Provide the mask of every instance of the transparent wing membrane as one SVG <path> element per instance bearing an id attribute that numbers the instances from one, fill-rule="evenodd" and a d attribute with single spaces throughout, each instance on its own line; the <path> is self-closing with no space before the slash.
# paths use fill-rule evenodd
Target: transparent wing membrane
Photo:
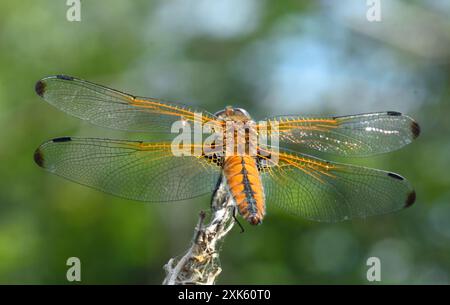
<path id="1" fill-rule="evenodd" d="M 194 122 L 194 112 L 202 113 L 202 124 L 214 120 L 214 116 L 203 110 L 175 103 L 167 102 L 151 98 L 137 97 L 115 90 L 86 81 L 67 76 L 58 75 L 45 78 L 37 82 L 35 88 L 36 92 L 49 103 L 57 108 L 74 116 L 100 126 L 116 129 L 131 131 L 161 133 L 170 133 L 171 129 L 172 123 L 179 120 L 184 120 L 188 122 Z"/>
<path id="2" fill-rule="evenodd" d="M 409 182 L 404 178 L 394 173 L 385 171 L 325 161 L 298 153 L 284 151 L 279 153 L 278 165 L 270 165 L 261 169 L 261 175 L 268 205 L 277 205 L 292 213 L 312 220 L 330 222 L 389 213 L 411 205 L 415 199 L 415 193 Z"/>
<path id="3" fill-rule="evenodd" d="M 151 143 L 116 140 L 65 137 L 54 139 L 44 143 L 36 150 L 34 158 L 37 164 L 53 173 L 84 185 L 125 198 L 144 201 L 159 202 L 183 200 L 210 193 L 214 190 L 220 175 L 221 168 L 202 157 L 174 157 L 171 153 L 170 143 Z"/>
<path id="4" fill-rule="evenodd" d="M 267 123 L 277 123 L 279 130 L 278 135 L 281 143 L 285 142 L 297 144 L 307 148 L 329 153 L 346 156 L 361 156 L 384 153 L 398 149 L 410 143 L 419 135 L 420 131 L 419 125 L 412 118 L 397 112 L 381 112 L 337 117 L 321 118 L 307 118 L 295 116 L 280 116 L 267 119 Z"/>
<path id="5" fill-rule="evenodd" d="M 189 156 L 174 156 L 171 149 L 171 142 L 148 142 L 85 138 L 62 137 L 45 142 L 35 152 L 34 159 L 38 165 L 55 174 L 90 187 L 125 198 L 144 201 L 161 202 L 184 200 L 213 192 L 221 174 L 224 159 L 211 152 Z M 332 222 L 348 219 L 389 213 L 409 206 L 415 202 L 415 192 L 407 180 L 395 173 L 362 167 L 325 161 L 308 155 L 276 148 L 259 142 L 257 163 L 265 193 L 267 205 L 277 205 L 292 213 L 312 220 Z M 219 130 L 229 121 L 247 120 L 246 110 L 236 108 L 236 114 L 230 106 L 217 117 L 205 111 L 180 104 L 162 101 L 157 99 L 138 97 L 72 77 L 59 75 L 45 78 L 37 82 L 35 89 L 38 94 L 55 107 L 74 116 L 100 126 L 123 130 L 164 134 L 169 135 L 174 121 L 194 123 L 196 113 L 201 113 L 200 122 L 217 124 Z M 347 116 L 322 118 L 290 116 L 281 116 L 270 118 L 257 126 L 259 132 L 268 132 L 268 136 L 277 135 L 281 143 L 292 143 L 308 149 L 345 156 L 363 156 L 388 152 L 398 149 L 412 142 L 420 134 L 420 127 L 412 118 L 397 112 L 381 112 Z M 193 144 L 187 147 L 191 152 L 198 152 L 201 144 Z M 223 153 L 226 147 L 214 142 L 214 148 Z"/>

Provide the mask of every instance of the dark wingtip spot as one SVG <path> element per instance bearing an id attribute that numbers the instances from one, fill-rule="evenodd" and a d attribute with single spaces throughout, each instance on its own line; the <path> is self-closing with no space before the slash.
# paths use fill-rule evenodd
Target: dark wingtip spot
<path id="1" fill-rule="evenodd" d="M 392 111 L 387 111 L 387 115 L 394 116 L 401 116 L 402 114 L 400 112 Z"/>
<path id="2" fill-rule="evenodd" d="M 405 203 L 405 208 L 409 207 L 414 204 L 414 203 L 416 199 L 416 195 L 415 191 L 411 191 L 408 195 Z"/>
<path id="3" fill-rule="evenodd" d="M 35 91 L 39 96 L 43 97 L 46 87 L 46 84 L 41 80 L 39 80 L 35 85 Z"/>
<path id="4" fill-rule="evenodd" d="M 52 140 L 52 141 L 56 143 L 61 142 L 67 142 L 72 140 L 71 137 L 59 137 L 61 138 L 56 138 Z"/>
<path id="5" fill-rule="evenodd" d="M 389 176 L 396 179 L 400 180 L 404 180 L 404 178 L 397 174 L 390 172 L 389 171 L 388 176 Z"/>
<path id="6" fill-rule="evenodd" d="M 34 159 L 35 163 L 41 167 L 43 167 L 44 161 L 42 153 L 40 149 L 39 147 L 38 150 L 37 148 L 34 154 Z"/>
<path id="7" fill-rule="evenodd" d="M 420 128 L 419 124 L 417 122 L 413 121 L 411 124 L 411 131 L 413 135 L 413 137 L 414 139 L 418 137 L 420 134 L 421 129 Z"/>
<path id="8" fill-rule="evenodd" d="M 74 78 L 70 76 L 64 75 L 57 75 L 56 77 L 59 79 L 72 81 Z"/>

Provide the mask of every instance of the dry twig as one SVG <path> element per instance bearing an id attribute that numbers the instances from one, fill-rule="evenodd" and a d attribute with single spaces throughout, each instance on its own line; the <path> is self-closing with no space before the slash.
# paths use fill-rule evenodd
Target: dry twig
<path id="1" fill-rule="evenodd" d="M 212 213 L 210 222 L 205 224 L 206 213 L 202 211 L 200 214 L 199 221 L 196 227 L 191 247 L 188 250 L 181 258 L 171 258 L 164 267 L 166 273 L 166 277 L 163 282 L 164 285 L 191 284 L 203 285 L 202 284 L 210 285 L 215 283 L 217 277 L 222 271 L 220 266 L 219 255 L 220 245 L 226 235 L 232 228 L 234 224 L 234 202 L 232 198 L 229 194 L 225 180 L 223 179 L 213 197 L 211 207 Z"/>

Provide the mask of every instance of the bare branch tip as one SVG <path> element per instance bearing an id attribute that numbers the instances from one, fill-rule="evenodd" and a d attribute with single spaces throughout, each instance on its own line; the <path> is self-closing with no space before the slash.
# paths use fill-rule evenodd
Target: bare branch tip
<path id="1" fill-rule="evenodd" d="M 194 238 L 190 247 L 184 255 L 180 258 L 171 258 L 164 267 L 166 274 L 163 284 L 167 285 L 184 284 L 213 285 L 221 272 L 219 256 L 220 245 L 224 238 L 231 230 L 235 222 L 234 213 L 234 202 L 228 193 L 225 180 L 222 181 L 214 195 L 211 206 L 212 213 L 209 224 L 205 222 L 207 212 L 203 211 L 199 212 L 199 220 L 194 233 Z"/>

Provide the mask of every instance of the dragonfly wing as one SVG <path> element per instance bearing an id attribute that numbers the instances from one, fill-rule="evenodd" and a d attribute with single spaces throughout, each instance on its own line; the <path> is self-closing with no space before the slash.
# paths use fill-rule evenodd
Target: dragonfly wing
<path id="1" fill-rule="evenodd" d="M 184 200 L 212 192 L 215 187 L 220 176 L 220 167 L 202 157 L 189 156 L 181 157 L 174 157 L 171 152 L 170 143 L 151 143 L 104 139 L 63 137 L 44 142 L 35 152 L 34 159 L 38 165 L 53 173 L 84 185 L 125 198 L 136 200 L 158 202 Z"/>
<path id="2" fill-rule="evenodd" d="M 383 153 L 396 150 L 412 142 L 420 134 L 420 127 L 414 120 L 407 116 L 397 112 L 388 111 L 390 112 L 369 113 L 356 115 L 322 118 L 307 118 L 295 116 L 282 116 L 270 118 L 265 121 L 267 125 L 272 124 L 278 125 L 278 135 L 280 142 L 284 142 L 298 144 L 307 148 L 329 153 L 346 156 L 363 156 Z"/>
<path id="3" fill-rule="evenodd" d="M 369 216 L 389 213 L 412 205 L 415 200 L 415 193 L 411 185 L 406 179 L 395 173 L 362 167 L 324 161 L 305 155 L 287 151 L 279 153 L 278 164 L 262 168 L 261 173 L 267 203 L 280 206 L 289 212 L 312 220 L 330 222 L 334 222 L 354 218 L 363 218 Z"/>
<path id="4" fill-rule="evenodd" d="M 59 75 L 44 78 L 36 82 L 35 91 L 49 103 L 57 108 L 74 116 L 100 126 L 122 130 L 142 132 L 165 133 L 170 133 L 173 122 L 180 120 L 194 123 L 194 113 L 202 113 L 201 124 L 214 120 L 214 116 L 206 111 L 184 105 L 151 98 L 138 97 L 86 81 L 68 76 Z"/>

